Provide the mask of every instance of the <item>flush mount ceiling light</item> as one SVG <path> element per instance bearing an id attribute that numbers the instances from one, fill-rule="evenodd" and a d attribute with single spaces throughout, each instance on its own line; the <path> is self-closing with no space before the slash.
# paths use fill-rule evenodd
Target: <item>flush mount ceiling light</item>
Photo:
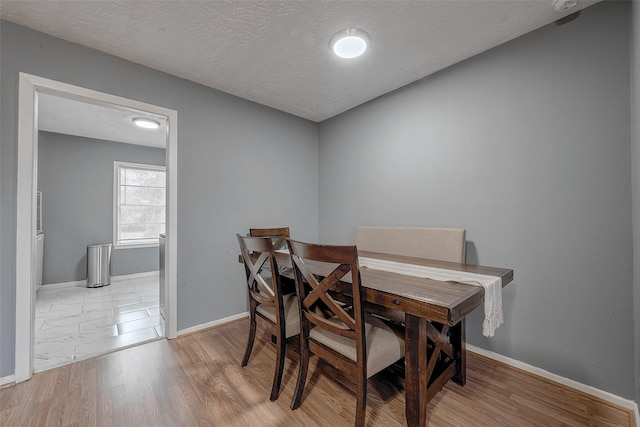
<path id="1" fill-rule="evenodd" d="M 572 8 L 577 5 L 577 0 L 552 0 L 552 6 L 555 11 L 559 13 L 561 13 L 566 11 Z"/>
<path id="2" fill-rule="evenodd" d="M 363 30 L 352 28 L 348 28 L 338 32 L 331 37 L 330 44 L 331 50 L 339 57 L 349 59 L 361 56 L 367 49 L 370 43 L 370 39 L 367 33 Z"/>
<path id="3" fill-rule="evenodd" d="M 146 118 L 138 117 L 132 119 L 133 123 L 142 128 L 149 129 L 156 129 L 160 127 L 160 123 L 157 121 L 152 119 Z"/>

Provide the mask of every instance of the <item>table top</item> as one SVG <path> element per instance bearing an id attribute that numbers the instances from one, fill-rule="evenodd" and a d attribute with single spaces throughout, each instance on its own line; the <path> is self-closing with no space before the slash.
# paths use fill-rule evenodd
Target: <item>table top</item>
<path id="1" fill-rule="evenodd" d="M 363 267 L 360 271 L 364 300 L 370 303 L 424 318 L 438 323 L 453 325 L 460 321 L 484 301 L 484 287 L 452 282 L 445 282 Z M 455 263 L 364 251 L 359 251 L 359 256 L 397 262 L 501 277 L 503 287 L 513 280 L 513 270 L 509 269 Z M 276 259 L 281 269 L 281 275 L 292 278 L 290 258 L 288 254 L 277 252 Z"/>

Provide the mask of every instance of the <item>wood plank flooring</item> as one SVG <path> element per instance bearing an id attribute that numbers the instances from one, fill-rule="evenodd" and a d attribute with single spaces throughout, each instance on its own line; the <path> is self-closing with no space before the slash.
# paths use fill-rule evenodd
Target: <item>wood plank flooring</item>
<path id="1" fill-rule="evenodd" d="M 301 408 L 293 411 L 289 407 L 297 376 L 297 354 L 290 350 L 286 363 L 280 398 L 275 402 L 268 401 L 276 352 L 267 331 L 259 328 L 252 356 L 247 367 L 239 367 L 248 330 L 248 320 L 243 320 L 171 340 L 160 340 L 36 374 L 29 381 L 0 390 L 0 426 L 25 426 L 136 426 L 352 426 L 354 421 L 355 405 L 354 382 L 324 362 L 312 362 Z M 633 412 L 469 352 L 466 384 L 463 388 L 451 382 L 428 404 L 428 426 L 634 426 Z M 404 426 L 404 380 L 398 378 L 400 367 L 392 368 L 369 379 L 366 426 Z"/>

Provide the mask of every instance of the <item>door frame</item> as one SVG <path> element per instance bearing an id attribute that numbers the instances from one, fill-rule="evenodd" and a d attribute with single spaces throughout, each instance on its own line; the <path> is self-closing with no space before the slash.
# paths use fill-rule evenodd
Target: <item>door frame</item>
<path id="1" fill-rule="evenodd" d="M 37 113 L 38 93 L 46 93 L 98 105 L 114 105 L 127 109 L 140 110 L 166 117 L 167 123 L 166 164 L 167 185 L 166 206 L 165 277 L 165 288 L 160 290 L 165 295 L 165 334 L 168 339 L 177 337 L 177 111 L 28 74 L 20 72 L 19 77 L 17 190 L 16 223 L 16 294 L 15 379 L 16 383 L 29 379 L 33 373 L 34 330 L 35 312 L 34 272 L 36 259 L 34 240 L 36 232 L 37 150 Z"/>

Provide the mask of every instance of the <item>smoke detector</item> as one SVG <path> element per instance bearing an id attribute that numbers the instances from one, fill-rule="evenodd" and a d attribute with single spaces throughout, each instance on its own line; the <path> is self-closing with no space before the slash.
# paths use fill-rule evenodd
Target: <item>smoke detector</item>
<path id="1" fill-rule="evenodd" d="M 552 0 L 552 6 L 555 11 L 559 13 L 565 12 L 566 11 L 576 6 L 577 2 L 577 0 Z"/>

